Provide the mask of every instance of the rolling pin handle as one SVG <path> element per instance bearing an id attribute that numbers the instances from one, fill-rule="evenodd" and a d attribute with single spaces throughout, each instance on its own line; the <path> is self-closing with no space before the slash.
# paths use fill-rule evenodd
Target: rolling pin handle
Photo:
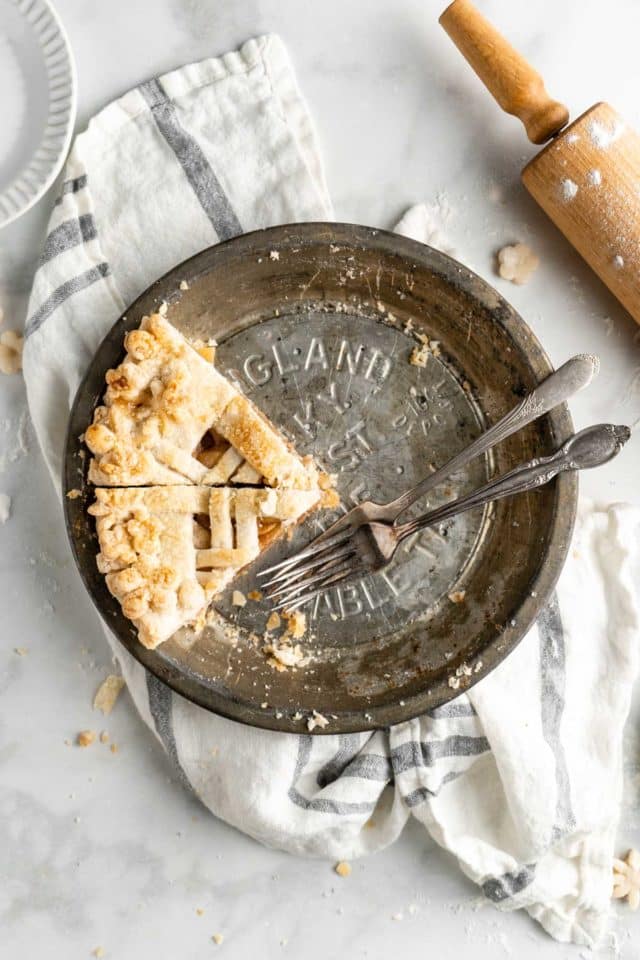
<path id="1" fill-rule="evenodd" d="M 569 113 L 565 106 L 549 97 L 541 77 L 528 63 L 480 13 L 469 0 L 455 0 L 446 9 L 438 20 L 492 95 L 504 111 L 519 118 L 525 127 L 529 139 L 536 144 L 542 144 L 559 132 L 568 123 Z"/>

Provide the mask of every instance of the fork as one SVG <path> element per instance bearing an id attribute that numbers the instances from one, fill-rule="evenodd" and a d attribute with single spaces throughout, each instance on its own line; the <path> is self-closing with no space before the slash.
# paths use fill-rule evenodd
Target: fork
<path id="1" fill-rule="evenodd" d="M 628 427 L 608 424 L 590 426 L 573 435 L 553 455 L 533 459 L 490 481 L 471 493 L 449 502 L 415 519 L 402 524 L 397 524 L 375 520 L 360 525 L 347 539 L 336 544 L 332 541 L 318 548 L 313 558 L 288 568 L 270 580 L 265 591 L 268 599 L 276 600 L 275 609 L 295 609 L 325 590 L 353 577 L 372 573 L 387 565 L 401 542 L 421 530 L 435 525 L 463 512 L 512 495 L 537 489 L 561 473 L 597 467 L 614 458 L 632 434 Z"/>
<path id="2" fill-rule="evenodd" d="M 412 504 L 437 486 L 454 472 L 467 464 L 588 385 L 597 374 L 600 360 L 594 355 L 579 354 L 566 362 L 530 393 L 508 413 L 469 445 L 409 491 L 387 504 L 380 504 L 370 501 L 362 502 L 353 508 L 312 541 L 307 547 L 281 562 L 261 571 L 257 576 L 264 577 L 287 569 L 292 570 L 303 560 L 314 555 L 322 544 L 336 546 L 352 537 L 361 525 L 375 521 L 393 523 Z"/>

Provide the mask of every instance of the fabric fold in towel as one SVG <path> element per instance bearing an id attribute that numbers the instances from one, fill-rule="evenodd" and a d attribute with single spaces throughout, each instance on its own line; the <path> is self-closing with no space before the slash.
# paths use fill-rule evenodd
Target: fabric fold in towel
<path id="1" fill-rule="evenodd" d="M 410 815 L 415 816 L 500 909 L 526 908 L 556 938 L 591 945 L 602 933 L 609 907 L 612 853 L 621 793 L 623 727 L 638 666 L 640 555 L 640 511 L 621 505 L 600 507 L 582 502 L 574 545 L 550 605 L 513 654 L 478 686 L 430 714 L 387 730 L 341 736 L 282 735 L 243 726 L 209 713 L 178 696 L 148 673 L 106 631 L 140 714 L 159 739 L 184 779 L 210 811 L 263 843 L 298 853 L 342 859 L 376 851 L 395 839 Z M 141 85 L 104 109 L 75 141 L 52 216 L 30 303 L 23 364 L 32 418 L 57 490 L 69 407 L 90 357 L 121 312 L 159 275 L 205 247 L 248 230 L 284 222 L 331 219 L 332 213 L 313 127 L 279 38 L 268 36 L 247 42 L 238 52 L 185 67 Z M 404 222 L 403 232 L 419 229 L 429 219 L 415 215 Z"/>

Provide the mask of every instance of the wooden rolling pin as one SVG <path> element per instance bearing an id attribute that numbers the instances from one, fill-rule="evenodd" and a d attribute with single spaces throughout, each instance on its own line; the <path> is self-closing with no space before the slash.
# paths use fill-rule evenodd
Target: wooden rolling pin
<path id="1" fill-rule="evenodd" d="M 439 19 L 441 24 L 501 107 L 521 120 L 531 141 L 539 145 L 553 138 L 522 170 L 522 180 L 528 191 L 639 324 L 640 320 L 640 138 L 606 102 L 597 103 L 567 127 L 569 115 L 566 107 L 549 97 L 541 77 L 511 46 L 468 0 L 454 0 Z"/>

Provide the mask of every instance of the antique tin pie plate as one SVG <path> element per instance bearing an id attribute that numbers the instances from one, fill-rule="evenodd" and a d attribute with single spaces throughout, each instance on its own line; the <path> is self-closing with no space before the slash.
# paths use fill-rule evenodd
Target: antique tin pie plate
<path id="1" fill-rule="evenodd" d="M 293 441 L 300 453 L 311 453 L 333 474 L 345 507 L 365 497 L 387 500 L 412 485 L 512 407 L 523 394 L 551 372 L 550 363 L 527 325 L 495 290 L 462 265 L 436 250 L 390 233 L 353 225 L 310 223 L 255 232 L 205 250 L 154 283 L 117 322 L 96 353 L 73 405 L 67 443 L 64 492 L 79 487 L 82 496 L 64 500 L 71 543 L 82 578 L 105 622 L 132 655 L 177 692 L 212 711 L 264 728 L 301 733 L 313 709 L 330 719 L 326 734 L 398 724 L 450 699 L 492 670 L 520 640 L 552 592 L 568 549 L 576 508 L 577 480 L 565 474 L 542 489 L 460 517 L 410 542 L 388 570 L 335 590 L 307 608 L 309 631 L 301 643 L 310 660 L 304 668 L 277 672 L 267 662 L 260 643 L 270 609 L 260 601 L 233 608 L 228 591 L 216 605 L 221 617 L 196 638 L 186 630 L 152 652 L 142 647 L 96 568 L 97 541 L 87 508 L 93 497 L 80 438 L 104 390 L 104 373 L 123 358 L 123 334 L 166 300 L 169 319 L 189 337 L 218 339 L 217 363 Z M 430 505 L 481 483 L 493 469 L 502 472 L 535 455 L 549 453 L 572 432 L 571 419 L 565 405 L 499 446 L 492 457 L 475 463 L 431 498 Z M 314 535 L 330 516 L 307 519 L 291 543 L 276 545 L 233 585 L 246 593 L 256 587 L 255 572 Z M 426 334 L 440 345 L 423 368 L 409 363 L 417 332 Z"/>

